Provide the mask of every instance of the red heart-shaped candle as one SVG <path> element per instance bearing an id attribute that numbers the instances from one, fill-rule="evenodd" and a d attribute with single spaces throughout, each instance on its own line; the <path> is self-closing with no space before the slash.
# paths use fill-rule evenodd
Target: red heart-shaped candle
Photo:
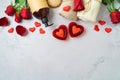
<path id="1" fill-rule="evenodd" d="M 69 24 L 69 33 L 71 37 L 76 37 L 80 35 L 84 32 L 84 27 L 81 25 L 76 24 L 78 23 L 72 22 Z"/>
<path id="2" fill-rule="evenodd" d="M 58 28 L 52 31 L 54 32 L 52 33 L 54 37 L 60 40 L 66 40 L 67 38 L 68 32 L 67 31 L 67 27 L 64 25 L 60 25 L 59 28 Z"/>

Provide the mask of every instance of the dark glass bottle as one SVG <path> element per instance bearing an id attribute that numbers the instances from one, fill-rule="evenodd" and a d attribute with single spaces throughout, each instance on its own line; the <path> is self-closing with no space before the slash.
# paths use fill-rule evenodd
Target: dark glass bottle
<path id="1" fill-rule="evenodd" d="M 49 13 L 49 8 L 47 3 L 46 0 L 28 0 L 28 3 L 34 16 L 38 19 L 41 19 L 42 23 L 45 24 L 46 27 L 53 25 L 54 24 L 49 24 L 48 18 L 47 17 Z"/>

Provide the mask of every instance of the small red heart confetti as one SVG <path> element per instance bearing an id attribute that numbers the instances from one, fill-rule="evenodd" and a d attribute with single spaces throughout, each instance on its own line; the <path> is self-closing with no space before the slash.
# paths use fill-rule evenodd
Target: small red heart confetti
<path id="1" fill-rule="evenodd" d="M 14 28 L 10 28 L 9 30 L 8 28 L 8 33 L 13 33 L 14 32 Z"/>
<path id="2" fill-rule="evenodd" d="M 41 25 L 41 23 L 37 22 L 34 23 L 36 27 L 40 27 Z"/>
<path id="3" fill-rule="evenodd" d="M 69 33 L 71 37 L 76 37 L 80 35 L 84 32 L 84 27 L 81 25 L 76 24 L 78 23 L 72 22 L 69 24 Z"/>
<path id="4" fill-rule="evenodd" d="M 109 33 L 112 31 L 112 28 L 110 28 L 106 27 L 105 30 L 108 34 Z"/>
<path id="5" fill-rule="evenodd" d="M 40 34 L 45 34 L 46 33 L 44 29 L 40 28 L 39 30 Z"/>
<path id="6" fill-rule="evenodd" d="M 68 6 L 63 7 L 63 10 L 67 12 L 71 9 L 71 6 L 67 5 Z"/>
<path id="7" fill-rule="evenodd" d="M 68 35 L 67 27 L 64 25 L 60 25 L 57 29 L 53 30 L 52 34 L 54 38 L 55 37 L 57 39 L 62 40 L 66 40 Z"/>
<path id="8" fill-rule="evenodd" d="M 29 28 L 30 33 L 31 32 L 34 32 L 36 28 L 34 27 L 33 27 Z"/>
<path id="9" fill-rule="evenodd" d="M 95 31 L 99 32 L 100 30 L 98 25 L 95 25 L 94 28 Z"/>
<path id="10" fill-rule="evenodd" d="M 105 25 L 106 23 L 107 22 L 103 20 L 99 20 L 98 23 L 101 25 Z"/>

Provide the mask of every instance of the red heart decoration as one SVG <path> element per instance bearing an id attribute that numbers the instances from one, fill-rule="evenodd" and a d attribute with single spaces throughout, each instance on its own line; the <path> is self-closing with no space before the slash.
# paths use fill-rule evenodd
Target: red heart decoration
<path id="1" fill-rule="evenodd" d="M 71 37 L 76 37 L 80 35 L 84 32 L 84 27 L 81 25 L 76 24 L 78 23 L 72 22 L 69 24 L 69 33 Z"/>
<path id="2" fill-rule="evenodd" d="M 67 5 L 68 6 L 63 7 L 63 10 L 67 12 L 71 9 L 71 6 Z"/>
<path id="3" fill-rule="evenodd" d="M 112 28 L 107 28 L 109 27 L 105 28 L 105 30 L 108 34 L 109 33 L 112 31 Z"/>
<path id="4" fill-rule="evenodd" d="M 41 23 L 37 22 L 34 23 L 36 27 L 40 27 L 41 25 Z"/>
<path id="5" fill-rule="evenodd" d="M 54 37 L 60 40 L 66 40 L 67 38 L 68 32 L 67 31 L 67 27 L 64 25 L 60 25 L 59 28 L 58 28 L 52 31 L 54 32 L 52 33 Z"/>
<path id="6" fill-rule="evenodd" d="M 8 33 L 13 33 L 14 32 L 14 28 L 12 26 L 9 30 L 8 28 Z"/>
<path id="7" fill-rule="evenodd" d="M 41 27 L 39 30 L 40 34 L 45 34 L 45 29 L 44 31 Z"/>
<path id="8" fill-rule="evenodd" d="M 101 25 L 105 25 L 106 23 L 107 22 L 103 20 L 99 20 L 98 23 Z"/>
<path id="9" fill-rule="evenodd" d="M 95 25 L 94 28 L 95 31 L 99 32 L 100 30 L 98 25 Z"/>
<path id="10" fill-rule="evenodd" d="M 31 32 L 34 32 L 35 31 L 35 27 L 33 27 L 29 28 L 30 33 Z"/>

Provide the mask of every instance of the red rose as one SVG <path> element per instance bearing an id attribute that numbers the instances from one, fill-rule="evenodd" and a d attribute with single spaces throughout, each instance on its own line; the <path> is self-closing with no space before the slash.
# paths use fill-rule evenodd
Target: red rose
<path id="1" fill-rule="evenodd" d="M 9 16 L 13 16 L 15 14 L 16 10 L 12 5 L 10 5 L 6 8 L 5 13 Z"/>
<path id="2" fill-rule="evenodd" d="M 117 12 L 111 12 L 110 15 L 111 20 L 113 24 L 115 24 L 120 23 L 120 12 L 116 11 Z"/>
<path id="3" fill-rule="evenodd" d="M 28 8 L 22 8 L 20 12 L 21 17 L 24 19 L 31 19 L 32 16 L 31 15 L 30 9 Z"/>

